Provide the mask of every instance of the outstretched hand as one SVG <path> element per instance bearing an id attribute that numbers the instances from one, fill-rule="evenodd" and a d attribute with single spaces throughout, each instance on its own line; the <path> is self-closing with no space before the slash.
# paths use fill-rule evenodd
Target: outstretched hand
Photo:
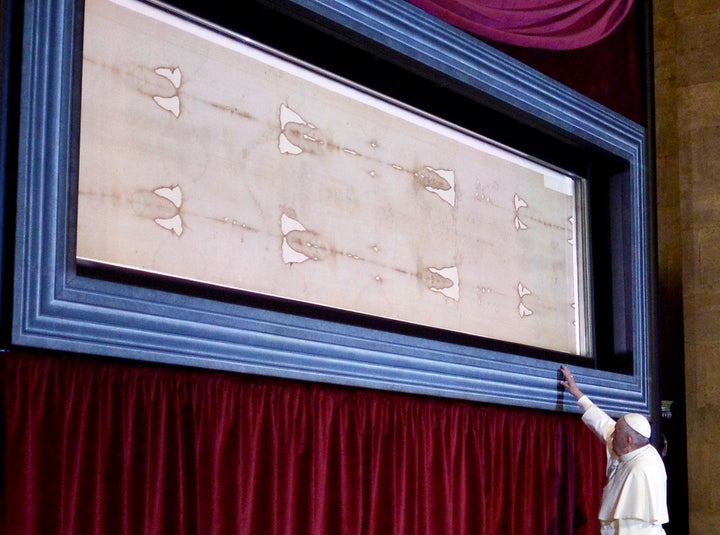
<path id="1" fill-rule="evenodd" d="M 561 365 L 560 371 L 564 378 L 564 380 L 560 379 L 560 385 L 564 387 L 567 391 L 577 399 L 580 399 L 583 395 L 582 391 L 578 387 L 572 374 L 569 368 L 565 365 Z"/>

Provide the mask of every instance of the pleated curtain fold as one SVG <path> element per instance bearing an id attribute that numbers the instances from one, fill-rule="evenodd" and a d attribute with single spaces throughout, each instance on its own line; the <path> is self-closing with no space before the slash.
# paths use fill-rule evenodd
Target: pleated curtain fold
<path id="1" fill-rule="evenodd" d="M 476 403 L 210 371 L 145 366 L 80 358 L 8 353 L 1 358 L 3 528 L 1 533 L 30 535 L 71 534 L 358 534 L 504 534 L 595 534 L 598 530 L 596 517 L 604 476 L 604 451 L 600 442 L 583 426 L 578 415 L 481 405 Z"/>

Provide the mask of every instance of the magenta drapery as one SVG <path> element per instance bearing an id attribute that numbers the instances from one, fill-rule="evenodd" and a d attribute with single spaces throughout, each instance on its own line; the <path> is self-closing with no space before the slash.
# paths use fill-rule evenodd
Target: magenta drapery
<path id="1" fill-rule="evenodd" d="M 71 357 L 43 356 L 13 353 L 1 356 L 0 385 L 2 392 L 2 534 L 256 534 L 444 534 L 561 535 L 598 533 L 596 516 L 604 475 L 604 450 L 576 415 L 481 405 L 475 403 L 209 371 L 146 366 Z"/>
<path id="2" fill-rule="evenodd" d="M 457 27 L 481 37 L 518 46 L 559 50 L 567 50 L 581 48 L 597 42 L 611 33 L 624 19 L 632 4 L 632 0 L 409 0 L 409 2 Z"/>
<path id="3" fill-rule="evenodd" d="M 477 35 L 490 44 L 542 73 L 642 125 L 646 125 L 645 87 L 643 77 L 641 25 L 637 4 L 629 0 L 588 0 L 574 1 L 522 0 L 515 2 L 495 0 L 489 2 L 473 0 L 408 0 L 434 15 L 467 31 L 472 31 L 467 27 L 474 11 L 501 3 L 522 26 L 525 20 L 533 21 L 533 7 L 548 3 L 555 7 L 582 4 L 605 6 L 605 11 L 622 13 L 602 39 L 579 48 L 566 50 L 559 46 L 552 50 L 525 43 L 521 45 L 515 40 L 478 32 Z M 529 6 L 530 12 L 523 11 L 523 6 Z M 549 33 L 544 39 L 555 39 Z"/>

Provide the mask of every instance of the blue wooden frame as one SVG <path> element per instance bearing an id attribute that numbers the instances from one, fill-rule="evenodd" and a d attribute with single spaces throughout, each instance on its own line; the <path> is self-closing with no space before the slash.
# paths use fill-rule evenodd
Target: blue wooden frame
<path id="1" fill-rule="evenodd" d="M 77 0 L 25 0 L 19 167 L 12 336 L 14 345 L 358 386 L 554 410 L 576 410 L 570 399 L 557 391 L 557 362 L 538 358 L 270 310 L 84 276 L 76 268 L 74 256 L 74 177 L 77 147 L 73 146 L 77 109 L 76 90 L 80 41 L 76 23 L 82 16 Z M 655 329 L 651 186 L 645 169 L 645 129 L 400 0 L 291 0 L 315 17 L 362 35 L 433 70 L 448 75 L 507 106 L 628 162 L 632 212 L 630 219 L 633 344 L 633 374 L 613 373 L 590 367 L 575 367 L 575 374 L 585 391 L 612 413 L 631 411 L 653 414 L 656 395 L 652 371 L 655 358 Z"/>

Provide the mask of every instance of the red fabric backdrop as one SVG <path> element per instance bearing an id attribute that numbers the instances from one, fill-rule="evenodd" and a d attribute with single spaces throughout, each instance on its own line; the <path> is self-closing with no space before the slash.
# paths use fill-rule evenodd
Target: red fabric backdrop
<path id="1" fill-rule="evenodd" d="M 576 415 L 488 406 L 472 403 L 208 371 L 145 366 L 80 358 L 9 353 L 2 356 L 0 370 L 2 397 L 3 459 L 2 482 L 4 514 L 2 534 L 255 534 L 517 534 L 558 535 L 598 533 L 596 517 L 604 475 L 604 449 Z"/>

